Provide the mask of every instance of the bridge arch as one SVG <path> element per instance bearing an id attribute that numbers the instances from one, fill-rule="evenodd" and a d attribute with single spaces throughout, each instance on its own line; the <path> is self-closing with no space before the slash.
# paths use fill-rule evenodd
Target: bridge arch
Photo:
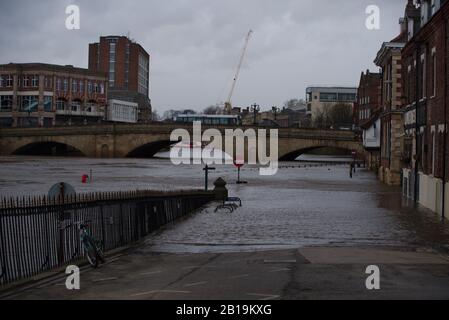
<path id="1" fill-rule="evenodd" d="M 40 142 L 34 142 L 26 144 L 18 148 L 12 152 L 12 155 L 19 155 L 42 156 L 61 156 L 82 157 L 86 156 L 82 151 L 75 147 L 68 144 L 54 141 L 42 141 Z"/>
<path id="2" fill-rule="evenodd" d="M 163 150 L 168 148 L 173 145 L 177 143 L 178 142 L 173 142 L 169 140 L 162 140 L 158 141 L 155 141 L 143 144 L 131 150 L 131 151 L 127 153 L 126 157 L 129 158 L 150 158 L 154 157 L 154 155 Z"/>
<path id="3" fill-rule="evenodd" d="M 313 139 L 298 139 L 296 140 L 282 143 L 280 140 L 279 145 L 279 161 L 293 161 L 303 154 L 315 150 L 325 148 L 330 148 L 340 150 L 345 150 L 349 152 L 356 151 L 359 155 L 364 154 L 365 151 L 360 143 L 356 141 L 346 140 L 337 141 L 324 139 L 325 140 Z"/>

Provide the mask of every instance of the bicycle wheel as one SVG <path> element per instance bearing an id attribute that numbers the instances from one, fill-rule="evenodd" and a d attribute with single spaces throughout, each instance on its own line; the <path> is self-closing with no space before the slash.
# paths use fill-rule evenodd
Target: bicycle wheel
<path id="1" fill-rule="evenodd" d="M 97 244 L 96 248 L 98 260 L 101 262 L 99 263 L 105 263 L 105 257 L 103 251 L 101 247 L 101 244 Z"/>
<path id="2" fill-rule="evenodd" d="M 88 241 L 87 246 L 85 243 L 85 249 L 86 257 L 89 263 L 93 268 L 97 268 L 98 266 L 98 256 L 94 246 L 93 247 L 91 241 Z"/>

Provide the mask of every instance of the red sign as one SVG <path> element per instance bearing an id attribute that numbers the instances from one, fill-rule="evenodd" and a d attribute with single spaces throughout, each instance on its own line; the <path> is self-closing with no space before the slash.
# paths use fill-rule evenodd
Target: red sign
<path id="1" fill-rule="evenodd" d="M 244 163 L 244 160 L 240 159 L 234 159 L 234 161 L 233 162 L 236 167 L 239 168 L 243 167 Z"/>

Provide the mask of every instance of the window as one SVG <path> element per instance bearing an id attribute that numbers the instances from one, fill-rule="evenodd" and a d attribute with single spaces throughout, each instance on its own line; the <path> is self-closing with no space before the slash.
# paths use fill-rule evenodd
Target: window
<path id="1" fill-rule="evenodd" d="M 57 91 L 61 91 L 61 79 L 58 78 L 56 81 L 56 89 Z"/>
<path id="2" fill-rule="evenodd" d="M 148 95 L 149 77 L 149 61 L 147 57 L 142 54 L 139 54 L 138 63 L 138 92 L 145 95 Z"/>
<path id="3" fill-rule="evenodd" d="M 30 80 L 29 76 L 23 76 L 22 79 L 22 87 L 28 87 L 30 84 Z"/>
<path id="4" fill-rule="evenodd" d="M 13 77 L 11 75 L 7 75 L 6 78 L 6 87 L 12 87 L 13 85 Z"/>
<path id="5" fill-rule="evenodd" d="M 431 158 L 432 170 L 432 174 L 435 175 L 435 167 L 436 161 L 435 157 L 436 149 L 436 136 L 435 132 L 432 132 L 432 149 Z"/>
<path id="6" fill-rule="evenodd" d="M 114 72 L 110 72 L 109 75 L 109 87 L 114 87 L 115 83 L 115 74 Z"/>
<path id="7" fill-rule="evenodd" d="M 72 80 L 72 93 L 76 93 L 78 89 L 78 84 L 77 80 Z"/>
<path id="8" fill-rule="evenodd" d="M 56 110 L 65 110 L 66 102 L 64 99 L 58 99 L 56 102 Z"/>
<path id="9" fill-rule="evenodd" d="M 428 19 L 429 10 L 429 6 L 427 1 L 422 1 L 421 6 L 421 26 L 422 26 L 427 23 Z"/>
<path id="10" fill-rule="evenodd" d="M 53 97 L 51 96 L 44 96 L 44 111 L 49 112 L 51 112 L 53 108 Z"/>
<path id="11" fill-rule="evenodd" d="M 101 83 L 100 86 L 100 93 L 103 94 L 105 93 L 104 87 L 105 89 L 105 87 L 103 83 Z"/>
<path id="12" fill-rule="evenodd" d="M 30 112 L 34 112 L 38 111 L 38 96 L 22 96 L 21 99 L 21 110 L 23 111 Z"/>
<path id="13" fill-rule="evenodd" d="M 79 92 L 82 93 L 84 92 L 84 82 L 85 81 L 81 80 L 79 82 Z"/>
<path id="14" fill-rule="evenodd" d="M 39 76 L 37 75 L 33 75 L 31 79 L 31 86 L 34 87 L 38 87 L 39 85 Z"/>
<path id="15" fill-rule="evenodd" d="M 409 104 L 411 103 L 413 98 L 411 97 L 412 91 L 412 76 L 411 72 L 412 68 L 411 65 L 408 65 L 407 70 L 407 76 L 406 83 L 407 81 L 406 88 L 405 87 L 406 91 L 407 104 Z"/>
<path id="16" fill-rule="evenodd" d="M 93 89 L 92 85 L 92 82 L 88 81 L 88 93 L 92 93 L 92 87 Z"/>
<path id="17" fill-rule="evenodd" d="M 421 79 L 420 98 L 425 98 L 426 96 L 426 63 L 425 54 L 422 54 L 421 57 L 421 73 L 420 75 Z"/>
<path id="18" fill-rule="evenodd" d="M 6 81 L 5 76 L 1 75 L 0 76 L 0 87 L 5 87 L 6 85 Z"/>
<path id="19" fill-rule="evenodd" d="M 52 86 L 52 78 L 49 76 L 45 76 L 44 79 L 44 84 L 45 88 L 51 88 Z"/>
<path id="20" fill-rule="evenodd" d="M 411 40 L 413 38 L 414 34 L 414 20 L 410 18 L 408 20 L 408 28 L 407 26 L 408 30 L 407 30 L 408 32 L 408 40 Z"/>
<path id="21" fill-rule="evenodd" d="M 432 67 L 431 84 L 431 96 L 434 97 L 436 96 L 436 85 L 437 67 L 436 52 L 435 48 L 433 49 L 432 50 L 432 64 L 431 69 Z"/>
<path id="22" fill-rule="evenodd" d="M 335 93 L 320 93 L 320 101 L 326 101 L 330 102 L 337 101 L 337 94 Z"/>
<path id="23" fill-rule="evenodd" d="M 430 6 L 430 12 L 432 16 L 436 13 L 437 9 L 438 9 L 436 5 L 436 0 L 431 0 L 430 3 L 431 1 Z"/>
<path id="24" fill-rule="evenodd" d="M 66 92 L 68 91 L 68 79 L 64 79 L 63 82 L 63 91 Z"/>
<path id="25" fill-rule="evenodd" d="M 72 101 L 71 106 L 71 111 L 74 112 L 79 112 L 81 109 L 81 105 L 80 101 Z"/>
<path id="26" fill-rule="evenodd" d="M 13 100 L 13 96 L 0 96 L 0 112 L 7 112 L 12 111 Z"/>
<path id="27" fill-rule="evenodd" d="M 110 43 L 109 44 L 109 85 L 110 87 L 114 87 L 115 85 L 115 72 L 116 52 L 116 43 L 112 42 Z"/>

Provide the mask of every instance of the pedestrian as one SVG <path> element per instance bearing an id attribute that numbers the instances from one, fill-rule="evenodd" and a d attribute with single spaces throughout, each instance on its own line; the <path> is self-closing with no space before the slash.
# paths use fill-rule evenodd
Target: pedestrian
<path id="1" fill-rule="evenodd" d="M 352 180 L 353 176 L 353 172 L 355 171 L 355 166 L 354 162 L 351 162 L 350 165 L 350 177 Z"/>

